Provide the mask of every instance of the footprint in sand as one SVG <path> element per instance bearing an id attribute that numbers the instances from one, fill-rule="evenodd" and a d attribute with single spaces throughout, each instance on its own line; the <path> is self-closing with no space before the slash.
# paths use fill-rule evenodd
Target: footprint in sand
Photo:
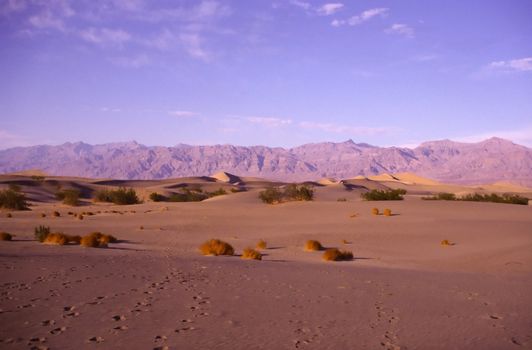
<path id="1" fill-rule="evenodd" d="M 86 341 L 88 342 L 91 343 L 100 343 L 104 341 L 104 338 L 99 336 L 94 336 L 90 338 Z"/>
<path id="2" fill-rule="evenodd" d="M 53 335 L 58 335 L 64 332 L 68 328 L 64 327 L 59 327 L 57 328 L 56 328 L 50 331 L 49 333 Z"/>

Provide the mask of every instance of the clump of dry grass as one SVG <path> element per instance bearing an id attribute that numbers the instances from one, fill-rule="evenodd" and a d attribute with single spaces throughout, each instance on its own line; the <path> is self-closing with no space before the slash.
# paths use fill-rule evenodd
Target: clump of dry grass
<path id="1" fill-rule="evenodd" d="M 456 244 L 454 243 L 453 243 L 450 241 L 446 239 L 445 239 L 440 242 L 441 246 L 451 246 Z"/>
<path id="2" fill-rule="evenodd" d="M 79 214 L 78 217 L 79 220 L 83 220 L 84 218 L 85 217 L 81 214 Z"/>
<path id="3" fill-rule="evenodd" d="M 0 232 L 0 241 L 11 241 L 12 239 L 12 235 L 10 233 L 4 232 Z"/>
<path id="4" fill-rule="evenodd" d="M 385 210 L 384 208 L 383 215 L 386 216 L 392 216 L 392 213 L 390 209 L 386 208 Z"/>
<path id="5" fill-rule="evenodd" d="M 262 254 L 256 250 L 255 250 L 251 248 L 247 248 L 245 249 L 244 249 L 242 254 L 241 257 L 243 259 L 247 259 L 262 260 Z"/>
<path id="6" fill-rule="evenodd" d="M 102 248 L 107 247 L 109 243 L 115 243 L 118 241 L 115 236 L 103 234 L 100 232 L 93 232 L 80 238 L 80 245 L 87 247 Z"/>
<path id="7" fill-rule="evenodd" d="M 234 249 L 231 245 L 226 242 L 222 241 L 218 239 L 212 239 L 205 242 L 200 246 L 200 250 L 203 255 L 212 255 L 216 256 L 221 255 L 234 255 Z"/>
<path id="8" fill-rule="evenodd" d="M 12 214 L 11 213 L 7 213 L 6 216 L 8 218 L 12 218 Z"/>
<path id="9" fill-rule="evenodd" d="M 67 239 L 67 242 L 70 243 L 74 244 L 79 245 L 81 240 L 81 236 L 77 235 L 66 235 Z"/>
<path id="10" fill-rule="evenodd" d="M 256 249 L 262 249 L 262 250 L 267 248 L 267 242 L 262 239 L 260 240 L 259 241 L 256 246 Z"/>
<path id="11" fill-rule="evenodd" d="M 379 209 L 377 208 L 372 208 L 371 213 L 374 215 L 379 215 Z"/>
<path id="12" fill-rule="evenodd" d="M 56 211 L 55 210 L 52 214 L 53 217 L 60 217 L 61 216 L 60 212 Z"/>
<path id="13" fill-rule="evenodd" d="M 45 213 L 41 213 L 40 215 L 43 219 L 44 217 L 45 219 L 46 215 Z"/>
<path id="14" fill-rule="evenodd" d="M 57 245 L 64 245 L 68 243 L 68 239 L 67 235 L 60 233 L 49 233 L 45 238 L 43 242 L 44 244 Z"/>
<path id="15" fill-rule="evenodd" d="M 308 240 L 305 245 L 305 250 L 308 251 L 316 251 L 323 250 L 323 247 L 319 241 L 313 240 Z"/>
<path id="16" fill-rule="evenodd" d="M 144 226 L 141 225 L 139 228 L 140 230 L 144 230 Z"/>
<path id="17" fill-rule="evenodd" d="M 332 249 L 327 249 L 324 253 L 322 258 L 326 261 L 345 261 L 352 260 L 353 258 L 353 253 L 349 251 L 340 251 L 339 249 L 335 248 L 330 248 Z"/>
<path id="18" fill-rule="evenodd" d="M 352 243 L 344 239 L 343 238 L 341 242 L 344 244 L 350 244 Z"/>

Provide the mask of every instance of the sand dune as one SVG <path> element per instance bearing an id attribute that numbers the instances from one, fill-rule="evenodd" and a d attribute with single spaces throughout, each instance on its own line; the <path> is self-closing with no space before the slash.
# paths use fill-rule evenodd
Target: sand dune
<path id="1" fill-rule="evenodd" d="M 532 348 L 532 304 L 529 299 L 532 294 L 532 218 L 530 206 L 488 203 L 421 201 L 416 192 L 456 188 L 442 184 L 406 184 L 401 181 L 417 179 L 394 174 L 399 181 L 355 179 L 315 187 L 315 201 L 265 205 L 258 198 L 259 190 L 279 183 L 261 180 L 252 185 L 242 178 L 247 190 L 193 203 L 155 203 L 147 200 L 142 204 L 124 206 L 86 201 L 83 207 L 70 207 L 54 200 L 54 184 L 82 186 L 92 190 L 110 186 L 94 180 L 43 179 L 0 176 L 0 187 L 5 188 L 13 181 L 23 181 L 22 191 L 31 191 L 32 210 L 0 214 L 0 230 L 15 234 L 13 242 L 0 241 L 0 345 L 6 349 L 30 348 L 175 349 L 320 349 L 339 348 L 396 349 L 493 349 Z M 123 240 L 104 249 L 43 245 L 33 240 L 33 227 L 46 224 L 56 231 L 72 235 L 100 231 L 114 235 Z M 228 241 L 239 254 L 262 239 L 268 241 L 262 261 L 247 261 L 234 257 L 203 257 L 197 247 L 210 237 Z M 175 191 L 185 185 L 206 188 L 234 188 L 239 186 L 206 178 L 180 178 L 160 182 L 128 182 L 139 191 Z M 303 245 L 309 239 L 319 240 L 324 246 L 353 251 L 355 260 L 345 262 L 322 262 L 320 252 L 304 252 Z M 371 188 L 389 188 L 397 185 L 409 188 L 404 201 L 363 202 L 359 194 Z M 395 216 L 371 215 L 372 207 L 389 208 Z M 93 212 L 80 221 L 66 212 Z M 456 245 L 439 245 L 444 238 Z M 62 216 L 41 215 L 59 211 Z"/>

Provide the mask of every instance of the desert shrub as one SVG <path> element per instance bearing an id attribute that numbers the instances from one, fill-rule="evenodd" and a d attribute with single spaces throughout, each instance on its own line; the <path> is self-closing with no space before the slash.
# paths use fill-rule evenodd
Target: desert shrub
<path id="1" fill-rule="evenodd" d="M 109 243 L 116 243 L 117 239 L 111 235 L 102 234 L 101 232 L 93 232 L 83 237 L 81 237 L 80 242 L 81 245 L 86 247 L 101 248 L 107 247 Z"/>
<path id="2" fill-rule="evenodd" d="M 158 202 L 165 201 L 166 199 L 166 197 L 156 192 L 154 192 L 149 195 L 150 200 L 152 200 L 154 202 Z"/>
<path id="3" fill-rule="evenodd" d="M 382 190 L 377 190 L 375 189 L 368 192 L 362 193 L 361 196 L 364 200 L 370 201 L 393 200 L 404 200 L 403 195 L 406 194 L 406 190 L 402 189 Z"/>
<path id="4" fill-rule="evenodd" d="M 233 193 L 237 193 L 245 191 L 245 189 L 243 188 L 232 188 L 229 190 Z"/>
<path id="5" fill-rule="evenodd" d="M 171 194 L 169 198 L 168 197 L 168 201 L 173 202 L 198 202 L 208 198 L 210 197 L 206 194 L 202 193 L 203 192 L 192 191 L 188 189 L 185 189 L 181 192 Z"/>
<path id="6" fill-rule="evenodd" d="M 42 225 L 38 225 L 40 226 L 34 228 L 34 236 L 37 241 L 42 242 L 43 242 L 48 234 L 50 234 L 50 227 Z"/>
<path id="7" fill-rule="evenodd" d="M 42 243 L 46 244 L 55 245 L 64 245 L 68 243 L 68 239 L 66 235 L 61 233 L 51 233 L 47 235 Z"/>
<path id="8" fill-rule="evenodd" d="M 46 177 L 37 175 L 32 175 L 31 178 L 36 181 L 42 182 L 46 179 L 44 178 Z"/>
<path id="9" fill-rule="evenodd" d="M 141 225 L 139 228 L 140 230 L 144 230 L 144 226 Z"/>
<path id="10" fill-rule="evenodd" d="M 482 195 L 483 194 L 474 193 L 476 194 L 469 194 L 461 197 L 457 200 L 466 201 L 488 202 L 499 203 L 517 204 L 524 205 L 528 205 L 528 198 L 514 194 L 506 194 L 499 195 L 494 193 L 490 194 L 486 194 Z"/>
<path id="11" fill-rule="evenodd" d="M 41 218 L 45 218 L 46 216 L 46 214 L 45 213 L 41 213 L 40 216 Z"/>
<path id="12" fill-rule="evenodd" d="M 341 242 L 344 244 L 350 244 L 352 243 L 344 239 L 343 238 Z"/>
<path id="13" fill-rule="evenodd" d="M 256 246 L 257 249 L 266 249 L 267 245 L 267 242 L 261 239 L 261 241 L 260 239 Z"/>
<path id="14" fill-rule="evenodd" d="M 448 246 L 455 245 L 448 240 L 446 239 L 443 240 L 439 243 L 443 246 Z"/>
<path id="15" fill-rule="evenodd" d="M 56 217 L 60 217 L 61 216 L 60 212 L 56 211 L 55 210 L 52 214 L 52 216 Z"/>
<path id="16" fill-rule="evenodd" d="M 392 216 L 392 213 L 390 209 L 386 208 L 385 208 L 383 212 L 383 215 L 386 216 Z"/>
<path id="17" fill-rule="evenodd" d="M 314 194 L 314 190 L 308 186 L 302 185 L 290 184 L 282 191 L 278 188 L 269 188 L 259 193 L 259 197 L 264 203 L 271 204 L 280 203 L 284 201 L 312 201 Z"/>
<path id="18" fill-rule="evenodd" d="M 0 207 L 3 208 L 15 210 L 28 210 L 28 205 L 27 200 L 24 194 L 19 191 L 16 191 L 10 188 L 5 190 L 0 190 Z"/>
<path id="19" fill-rule="evenodd" d="M 0 241 L 11 241 L 12 239 L 12 235 L 10 233 L 4 232 L 0 232 Z"/>
<path id="20" fill-rule="evenodd" d="M 115 190 L 101 190 L 96 193 L 95 198 L 97 201 L 104 202 L 110 202 L 119 205 L 123 205 L 138 204 L 139 202 L 138 196 L 133 188 L 126 189 L 126 188 L 121 187 Z"/>
<path id="21" fill-rule="evenodd" d="M 219 188 L 218 190 L 211 192 L 208 193 L 209 198 L 210 197 L 213 197 L 222 195 L 226 195 L 227 193 L 227 191 L 222 188 Z"/>
<path id="22" fill-rule="evenodd" d="M 255 250 L 251 248 L 245 248 L 241 256 L 242 259 L 247 259 L 262 260 L 262 254 L 256 250 Z"/>
<path id="23" fill-rule="evenodd" d="M 345 261 L 352 260 L 353 258 L 353 253 L 349 251 L 340 251 L 339 249 L 335 248 L 330 248 L 332 249 L 327 249 L 322 256 L 323 260 L 328 261 Z"/>
<path id="24" fill-rule="evenodd" d="M 221 255 L 234 255 L 234 248 L 229 244 L 223 241 L 216 239 L 212 239 L 205 242 L 200 246 L 200 250 L 203 255 L 212 255 L 216 256 Z"/>
<path id="25" fill-rule="evenodd" d="M 12 214 L 11 213 L 7 213 L 6 216 L 8 218 L 12 218 Z"/>
<path id="26" fill-rule="evenodd" d="M 80 214 L 76 217 L 80 220 L 83 220 L 84 218 L 85 217 L 81 214 Z"/>
<path id="27" fill-rule="evenodd" d="M 338 198 L 337 201 L 340 202 L 345 202 L 348 200 L 344 197 L 340 198 Z"/>
<path id="28" fill-rule="evenodd" d="M 62 201 L 64 204 L 72 206 L 79 206 L 80 191 L 75 189 L 66 189 L 56 193 L 56 197 L 57 199 Z"/>
<path id="29" fill-rule="evenodd" d="M 279 189 L 275 188 L 269 188 L 259 193 L 259 197 L 264 203 L 271 204 L 277 203 L 281 202 L 283 194 Z"/>
<path id="30" fill-rule="evenodd" d="M 313 240 L 308 240 L 305 245 L 305 250 L 310 251 L 316 251 L 323 250 L 323 247 L 319 241 Z"/>
<path id="31" fill-rule="evenodd" d="M 374 215 L 379 215 L 379 209 L 377 208 L 372 208 L 371 213 Z"/>

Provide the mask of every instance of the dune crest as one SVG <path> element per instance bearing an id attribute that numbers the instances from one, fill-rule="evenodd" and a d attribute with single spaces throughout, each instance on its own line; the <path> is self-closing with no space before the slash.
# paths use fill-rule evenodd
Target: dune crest
<path id="1" fill-rule="evenodd" d="M 210 176 L 212 178 L 217 180 L 217 181 L 234 184 L 242 182 L 242 180 L 238 176 L 225 172 L 221 171 L 223 172 L 218 172 Z"/>

